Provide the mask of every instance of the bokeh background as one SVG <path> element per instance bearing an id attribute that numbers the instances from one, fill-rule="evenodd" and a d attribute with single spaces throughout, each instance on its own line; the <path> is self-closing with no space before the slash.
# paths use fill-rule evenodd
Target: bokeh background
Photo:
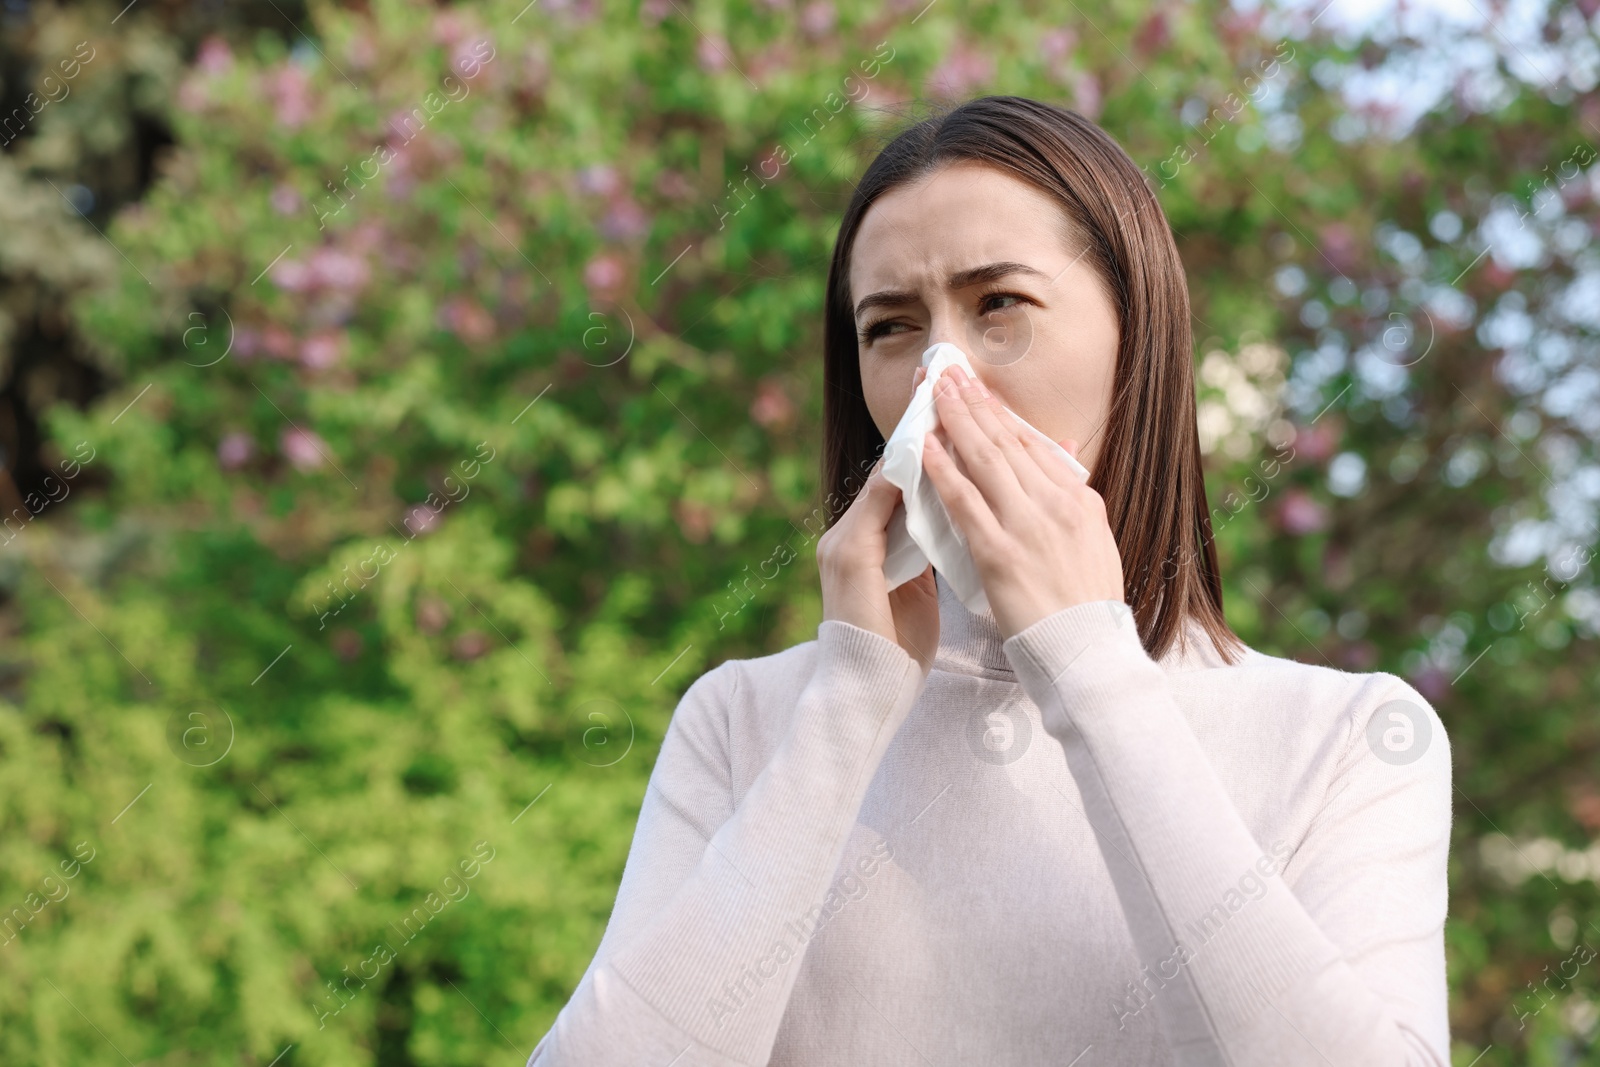
<path id="1" fill-rule="evenodd" d="M 1456 1066 L 1600 1064 L 1600 728 L 1594 547 L 1600 484 L 1598 0 L 1285 5 L 777 0 L 51 2 L 4 0 L 0 39 L 0 1064 L 11 1065 L 520 1065 L 574 988 L 603 930 L 653 759 L 679 694 L 708 667 L 811 639 L 821 615 L 815 568 L 822 292 L 833 235 L 854 180 L 886 137 L 933 106 L 993 92 L 1037 96 L 1094 117 L 1145 167 L 1175 230 L 1192 288 L 1201 424 L 1230 621 L 1256 648 L 1305 661 L 1402 674 L 1435 704 L 1451 735 L 1457 784 L 1448 940 Z"/>

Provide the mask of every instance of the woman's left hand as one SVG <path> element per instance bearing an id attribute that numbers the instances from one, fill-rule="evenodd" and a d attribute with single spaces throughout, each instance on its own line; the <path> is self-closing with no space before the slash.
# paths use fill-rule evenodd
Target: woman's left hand
<path id="1" fill-rule="evenodd" d="M 950 367 L 935 386 L 935 401 L 949 447 L 929 433 L 924 451 L 924 466 L 953 520 L 966 538 L 1002 637 L 1007 638 L 1069 606 L 1101 600 L 1123 601 L 1124 592 L 1120 553 L 1108 523 L 1104 500 L 1035 435 L 1019 432 L 1018 424 L 981 385 L 957 367 Z"/>

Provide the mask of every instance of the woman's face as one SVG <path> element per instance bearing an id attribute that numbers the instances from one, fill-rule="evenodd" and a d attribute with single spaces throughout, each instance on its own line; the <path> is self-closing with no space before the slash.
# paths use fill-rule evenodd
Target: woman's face
<path id="1" fill-rule="evenodd" d="M 1000 401 L 1054 440 L 1078 441 L 1080 458 L 1092 472 L 1104 437 L 1118 346 L 1116 309 L 1079 248 L 1068 248 L 1061 236 L 1068 222 L 1063 211 L 1043 192 L 990 166 L 961 162 L 945 166 L 921 181 L 898 186 L 876 200 L 864 216 L 853 245 L 850 279 L 865 400 L 879 432 L 887 439 L 909 405 L 913 375 L 926 348 L 938 342 L 952 342 L 966 353 L 978 377 Z"/>

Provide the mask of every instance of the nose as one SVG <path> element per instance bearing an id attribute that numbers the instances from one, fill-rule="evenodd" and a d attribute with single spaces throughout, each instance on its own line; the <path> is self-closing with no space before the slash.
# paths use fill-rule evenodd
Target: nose
<path id="1" fill-rule="evenodd" d="M 939 309 L 931 317 L 927 348 L 942 342 L 952 344 L 966 354 L 977 375 L 981 376 L 984 361 L 974 352 L 971 325 L 961 317 L 959 309 L 947 310 Z"/>
<path id="2" fill-rule="evenodd" d="M 965 351 L 967 347 L 965 338 L 966 330 L 964 324 L 958 321 L 958 316 L 950 312 L 936 311 L 931 319 L 928 340 L 928 347 L 941 343 L 951 343 Z"/>
<path id="3" fill-rule="evenodd" d="M 986 379 L 987 364 L 981 353 L 974 350 L 974 337 L 969 324 L 956 313 L 936 312 L 931 320 L 927 347 L 943 342 L 952 344 L 966 354 L 973 369 L 972 376 L 982 382 L 987 389 L 990 384 Z"/>

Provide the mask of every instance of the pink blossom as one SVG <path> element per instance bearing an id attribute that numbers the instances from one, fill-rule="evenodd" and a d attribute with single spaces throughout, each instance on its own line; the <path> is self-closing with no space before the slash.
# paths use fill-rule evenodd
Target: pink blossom
<path id="1" fill-rule="evenodd" d="M 271 277 L 274 283 L 281 289 L 288 292 L 301 292 L 311 287 L 314 283 L 313 275 L 305 264 L 295 260 L 281 260 L 272 268 Z"/>
<path id="2" fill-rule="evenodd" d="M 1345 646 L 1338 658 L 1346 669 L 1358 672 L 1370 671 L 1378 659 L 1378 650 L 1372 642 L 1362 640 Z"/>
<path id="3" fill-rule="evenodd" d="M 782 146 L 775 143 L 768 152 L 758 159 L 752 170 L 761 180 L 769 182 L 777 180 L 781 175 L 782 168 L 786 165 L 784 160 L 780 158 L 779 153 Z"/>
<path id="4" fill-rule="evenodd" d="M 1289 534 L 1298 536 L 1316 532 L 1325 528 L 1328 521 L 1328 511 L 1302 489 L 1292 488 L 1286 492 L 1278 511 L 1278 523 Z"/>
<path id="5" fill-rule="evenodd" d="M 587 194 L 611 197 L 621 191 L 621 181 L 614 167 L 607 164 L 593 164 L 578 171 L 577 184 L 580 191 Z"/>
<path id="6" fill-rule="evenodd" d="M 315 432 L 292 427 L 284 430 L 280 438 L 280 450 L 289 461 L 299 470 L 306 471 L 316 468 L 323 463 L 326 444 Z"/>
<path id="7" fill-rule="evenodd" d="M 383 246 L 388 235 L 382 223 L 374 220 L 367 220 L 352 228 L 344 239 L 344 245 L 354 253 L 369 254 Z M 363 259 L 361 268 L 365 269 L 365 260 Z"/>
<path id="8" fill-rule="evenodd" d="M 987 57 L 963 44 L 957 44 L 941 63 L 928 77 L 924 87 L 931 94 L 955 97 L 966 96 L 976 88 L 989 82 L 993 76 L 993 62 Z"/>
<path id="9" fill-rule="evenodd" d="M 457 296 L 447 301 L 441 310 L 441 316 L 448 328 L 463 340 L 472 343 L 480 343 L 492 338 L 495 328 L 494 319 L 482 305 L 469 297 Z"/>
<path id="10" fill-rule="evenodd" d="M 335 248 L 321 247 L 312 253 L 307 268 L 313 284 L 337 290 L 353 291 L 362 288 L 370 278 L 370 269 L 363 258 Z"/>
<path id="11" fill-rule="evenodd" d="M 1077 78 L 1073 89 L 1074 109 L 1084 116 L 1092 120 L 1099 116 L 1103 99 L 1100 83 L 1094 74 L 1084 70 Z"/>
<path id="12" fill-rule="evenodd" d="M 235 470 L 244 465 L 255 453 L 254 439 L 248 434 L 241 432 L 233 432 L 224 436 L 218 444 L 217 453 L 219 463 L 225 470 Z"/>
<path id="13" fill-rule="evenodd" d="M 1450 676 L 1433 664 L 1428 664 L 1410 675 L 1410 681 L 1417 691 L 1431 703 L 1438 704 L 1447 696 L 1451 686 Z"/>
<path id="14" fill-rule="evenodd" d="M 681 200 L 686 199 L 693 195 L 693 187 L 683 174 L 674 170 L 664 170 L 658 177 L 655 184 L 656 191 L 662 196 L 674 200 Z"/>
<path id="15" fill-rule="evenodd" d="M 615 201 L 600 223 L 600 231 L 607 239 L 625 241 L 638 237 L 648 232 L 650 225 L 650 217 L 641 206 L 630 198 L 624 197 Z"/>
<path id="16" fill-rule="evenodd" d="M 1166 45 L 1170 39 L 1170 29 L 1165 12 L 1157 11 L 1150 15 L 1134 36 L 1133 45 L 1142 54 L 1152 54 Z"/>
<path id="17" fill-rule="evenodd" d="M 673 13 L 672 0 L 643 0 L 640 10 L 640 14 L 645 23 L 652 25 L 658 24 Z M 772 0 L 767 0 L 770 4 Z"/>
<path id="18" fill-rule="evenodd" d="M 274 104 L 276 117 L 280 125 L 291 129 L 301 126 L 314 113 L 309 74 L 297 64 L 288 63 L 266 77 L 266 92 Z"/>
<path id="19" fill-rule="evenodd" d="M 388 170 L 388 178 L 384 186 L 385 194 L 392 200 L 407 200 L 417 183 L 411 154 L 405 147 L 398 147 L 394 151 Z"/>
<path id="20" fill-rule="evenodd" d="M 438 634 L 450 621 L 452 613 L 448 605 L 443 601 L 435 597 L 425 597 L 419 601 L 415 613 L 416 624 L 419 630 L 431 634 Z"/>
<path id="21" fill-rule="evenodd" d="M 423 109 L 420 118 L 415 108 L 404 108 L 392 111 L 385 125 L 389 133 L 388 144 L 394 154 L 391 158 L 391 163 L 398 161 L 400 152 L 426 129 L 427 110 Z"/>
<path id="22" fill-rule="evenodd" d="M 293 214 L 300 210 L 302 203 L 300 196 L 293 186 L 286 183 L 279 183 L 274 189 L 270 197 L 270 203 L 274 210 L 281 215 L 288 216 Z"/>
<path id="23" fill-rule="evenodd" d="M 433 38 L 436 43 L 448 46 L 457 43 L 467 31 L 466 24 L 456 12 L 447 9 L 437 12 L 433 21 Z"/>
<path id="24" fill-rule="evenodd" d="M 425 534 L 436 528 L 439 523 L 439 512 L 423 504 L 417 504 L 408 509 L 404 521 L 404 526 L 412 535 Z"/>
<path id="25" fill-rule="evenodd" d="M 785 426 L 792 421 L 795 414 L 795 406 L 779 382 L 772 379 L 765 379 L 758 385 L 757 394 L 750 406 L 750 413 L 753 420 L 767 429 L 777 429 Z"/>
<path id="26" fill-rule="evenodd" d="M 1517 276 L 1516 271 L 1503 267 L 1492 256 L 1484 268 L 1484 278 L 1494 288 L 1500 291 L 1508 290 L 1515 281 Z M 1456 319 L 1442 315 L 1436 324 L 1441 333 L 1453 333 L 1461 331 Z"/>
<path id="27" fill-rule="evenodd" d="M 1320 250 L 1337 270 L 1347 273 L 1355 269 L 1357 257 L 1356 237 L 1350 227 L 1340 222 L 1331 222 L 1323 227 L 1320 234 Z"/>
<path id="28" fill-rule="evenodd" d="M 1591 198 L 1590 184 L 1587 180 L 1581 183 L 1574 181 L 1569 181 L 1565 184 L 1560 186 L 1560 194 L 1566 208 L 1570 211 L 1575 210 L 1585 205 Z"/>
<path id="29" fill-rule="evenodd" d="M 698 544 L 705 543 L 710 533 L 716 516 L 710 508 L 692 501 L 679 499 L 674 509 L 677 523 L 686 540 Z"/>
<path id="30" fill-rule="evenodd" d="M 452 644 L 453 654 L 458 658 L 464 660 L 476 659 L 489 651 L 493 645 L 486 634 L 478 630 L 472 630 L 459 635 Z"/>
<path id="31" fill-rule="evenodd" d="M 1041 52 L 1050 63 L 1058 63 L 1068 57 L 1076 43 L 1076 34 L 1070 29 L 1063 28 L 1050 31 L 1044 35 L 1040 42 Z"/>
<path id="32" fill-rule="evenodd" d="M 867 92 L 862 101 L 870 100 L 873 110 L 883 113 L 892 113 L 902 111 L 914 99 L 910 93 L 896 88 L 885 80 L 881 79 L 867 85 Z"/>
<path id="33" fill-rule="evenodd" d="M 338 627 L 330 633 L 329 642 L 335 653 L 340 659 L 346 662 L 352 662 L 360 656 L 364 643 L 360 633 L 348 627 Z"/>
<path id="34" fill-rule="evenodd" d="M 300 351 L 300 363 L 309 369 L 320 370 L 333 366 L 340 360 L 343 346 L 340 335 L 330 332 L 322 332 L 309 337 L 302 343 Z"/>
<path id="35" fill-rule="evenodd" d="M 211 76 L 221 75 L 230 69 L 233 63 L 233 55 L 226 41 L 220 36 L 214 34 L 205 38 L 198 49 L 195 64 L 198 69 Z"/>
<path id="36" fill-rule="evenodd" d="M 731 50 L 727 40 L 719 35 L 700 35 L 697 44 L 697 55 L 699 63 L 703 70 L 713 73 L 720 71 L 728 67 L 730 62 L 729 54 Z"/>
<path id="37" fill-rule="evenodd" d="M 272 270 L 272 280 L 282 290 L 296 293 L 322 288 L 340 291 L 354 291 L 363 287 L 370 279 L 370 270 L 364 258 L 336 248 L 324 247 L 314 251 L 307 262 L 292 260 L 281 260 Z"/>
<path id="38" fill-rule="evenodd" d="M 751 77 L 765 83 L 774 73 L 781 73 L 790 69 L 794 62 L 794 50 L 787 40 L 777 40 L 751 58 L 746 65 L 746 71 Z"/>
<path id="39" fill-rule="evenodd" d="M 1338 428 L 1331 422 L 1322 422 L 1321 424 L 1296 429 L 1292 445 L 1297 458 L 1302 456 L 1314 462 L 1321 462 L 1329 458 L 1338 446 L 1340 434 Z"/>
<path id="40" fill-rule="evenodd" d="M 278 359 L 291 359 L 295 349 L 295 341 L 293 335 L 283 326 L 276 324 L 270 324 L 263 331 L 263 347 L 267 354 Z"/>
<path id="41" fill-rule="evenodd" d="M 595 0 L 547 0 L 545 5 L 548 10 L 564 15 L 571 22 L 586 22 L 593 18 L 597 10 Z"/>
<path id="42" fill-rule="evenodd" d="M 463 41 L 452 50 L 451 68 L 464 79 L 470 80 L 479 76 L 487 65 L 494 59 L 496 52 L 491 42 L 484 38 L 479 38 L 468 41 Z"/>
<path id="43" fill-rule="evenodd" d="M 232 352 L 236 359 L 242 362 L 248 361 L 258 354 L 261 349 L 261 338 L 258 332 L 250 328 L 242 327 L 236 330 Z"/>
<path id="44" fill-rule="evenodd" d="M 621 257 L 613 253 L 605 253 L 592 258 L 585 267 L 584 280 L 592 299 L 603 300 L 616 294 L 620 289 L 626 277 L 625 264 Z"/>
<path id="45" fill-rule="evenodd" d="M 360 70 L 364 70 L 370 68 L 377 58 L 377 48 L 370 34 L 363 32 L 357 32 L 349 39 L 345 51 L 346 57 L 352 66 Z"/>
<path id="46" fill-rule="evenodd" d="M 1236 47 L 1243 40 L 1260 35 L 1266 12 L 1258 7 L 1255 11 L 1243 12 L 1232 10 L 1223 15 L 1218 26 L 1222 39 L 1230 46 Z"/>
<path id="47" fill-rule="evenodd" d="M 1568 788 L 1567 809 L 1578 822 L 1593 834 L 1600 833 L 1600 794 L 1591 783 L 1580 783 Z"/>
<path id="48" fill-rule="evenodd" d="M 832 3 L 827 0 L 813 0 L 803 8 L 800 17 L 800 23 L 803 31 L 808 37 L 821 38 L 832 30 L 836 22 L 836 12 Z"/>

